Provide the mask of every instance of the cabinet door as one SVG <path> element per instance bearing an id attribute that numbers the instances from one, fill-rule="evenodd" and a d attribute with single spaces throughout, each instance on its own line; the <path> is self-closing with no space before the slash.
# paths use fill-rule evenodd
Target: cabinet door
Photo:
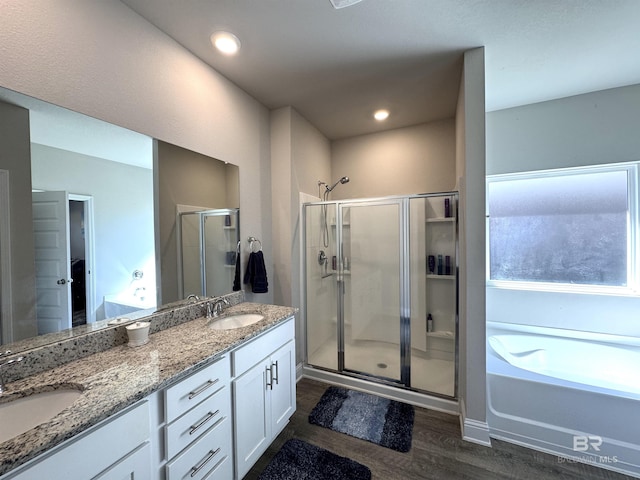
<path id="1" fill-rule="evenodd" d="M 272 422 L 272 437 L 276 437 L 286 425 L 289 419 L 296 409 L 295 370 L 295 355 L 294 342 L 289 342 L 273 354 L 270 359 L 271 368 L 273 372 L 273 388 L 269 390 L 271 405 L 270 417 Z"/>
<path id="2" fill-rule="evenodd" d="M 270 419 L 267 415 L 268 407 L 267 387 L 266 383 L 270 362 L 266 360 L 254 366 L 233 382 L 235 421 L 235 431 L 236 474 L 238 479 L 243 477 L 266 449 L 271 442 Z"/>
<path id="3" fill-rule="evenodd" d="M 112 467 L 98 476 L 93 480 L 151 480 L 151 451 L 150 444 L 147 442 L 142 446 Z"/>
<path id="4" fill-rule="evenodd" d="M 110 418 L 93 428 L 88 432 L 77 437 L 48 453 L 44 454 L 27 467 L 13 475 L 10 473 L 2 479 L 22 480 L 45 479 L 85 480 L 94 477 L 102 472 L 106 472 L 110 468 L 135 451 L 142 445 L 149 441 L 150 434 L 149 415 L 149 403 L 146 399 L 122 413 Z M 148 450 L 144 450 L 136 459 L 139 460 L 148 455 Z M 109 445 L 108 449 L 95 447 Z M 151 467 L 148 463 L 147 470 Z"/>

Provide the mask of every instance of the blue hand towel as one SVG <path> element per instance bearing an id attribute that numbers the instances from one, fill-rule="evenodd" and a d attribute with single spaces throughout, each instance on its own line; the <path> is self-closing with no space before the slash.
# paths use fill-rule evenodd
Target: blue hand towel
<path id="1" fill-rule="evenodd" d="M 249 257 L 243 283 L 252 285 L 252 293 L 268 293 L 268 285 L 266 268 L 262 251 L 252 252 Z"/>

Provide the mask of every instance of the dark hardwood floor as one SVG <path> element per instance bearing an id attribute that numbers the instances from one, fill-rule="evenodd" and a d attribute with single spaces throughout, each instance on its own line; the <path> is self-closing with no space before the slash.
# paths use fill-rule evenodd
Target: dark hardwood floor
<path id="1" fill-rule="evenodd" d="M 372 480 L 414 480 L 433 479 L 446 480 L 450 479 L 497 480 L 507 479 L 532 480 L 560 479 L 575 480 L 604 479 L 613 480 L 630 479 L 630 477 L 581 463 L 559 462 L 557 457 L 492 439 L 492 449 L 462 440 L 458 417 L 416 407 L 412 449 L 407 453 L 401 453 L 308 423 L 308 415 L 327 388 L 327 384 L 303 378 L 297 385 L 297 410 L 289 424 L 246 476 L 246 480 L 256 479 L 285 441 L 291 438 L 297 438 L 331 451 L 339 455 L 348 457 L 369 467 L 372 472 Z"/>

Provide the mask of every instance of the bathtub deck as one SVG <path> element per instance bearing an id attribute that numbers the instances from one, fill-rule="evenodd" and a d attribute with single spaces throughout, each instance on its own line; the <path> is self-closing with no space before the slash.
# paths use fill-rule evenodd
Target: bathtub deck
<path id="1" fill-rule="evenodd" d="M 493 448 L 488 448 L 461 440 L 459 421 L 457 417 L 416 407 L 412 450 L 407 453 L 401 453 L 317 426 L 308 424 L 308 415 L 327 388 L 327 384 L 303 378 L 298 384 L 297 409 L 289 424 L 245 478 L 245 480 L 256 479 L 285 441 L 291 438 L 297 438 L 350 458 L 371 468 L 373 480 L 423 480 L 427 479 L 450 480 L 460 479 L 489 480 L 515 479 L 524 480 L 587 480 L 594 479 L 623 480 L 631 477 L 584 464 L 558 462 L 557 457 L 496 440 L 492 440 Z"/>

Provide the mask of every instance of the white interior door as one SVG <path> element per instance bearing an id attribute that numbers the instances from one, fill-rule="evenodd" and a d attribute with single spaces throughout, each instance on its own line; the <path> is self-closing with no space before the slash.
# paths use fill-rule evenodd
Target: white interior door
<path id="1" fill-rule="evenodd" d="M 70 263 L 68 197 L 67 192 L 32 192 L 36 280 L 38 334 L 54 332 L 64 329 L 71 328 L 71 281 Z"/>

